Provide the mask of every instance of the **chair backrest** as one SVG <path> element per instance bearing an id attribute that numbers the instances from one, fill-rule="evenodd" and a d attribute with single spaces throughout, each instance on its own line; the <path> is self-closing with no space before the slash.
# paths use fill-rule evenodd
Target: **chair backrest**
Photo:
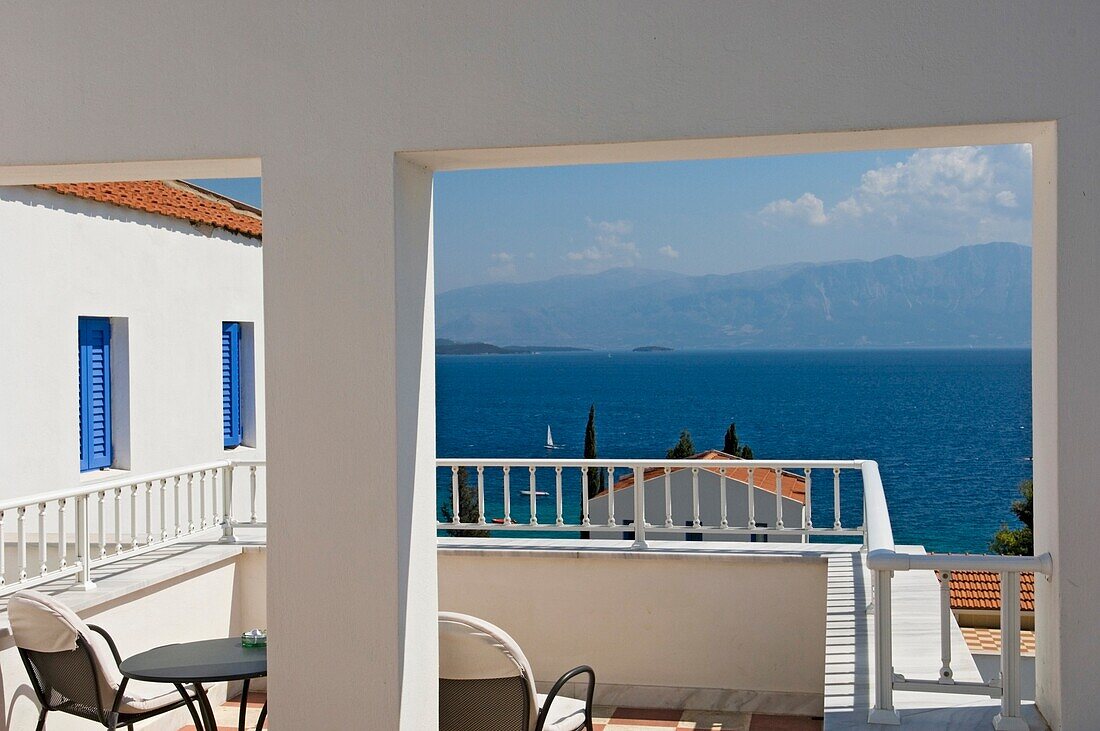
<path id="1" fill-rule="evenodd" d="M 471 731 L 483 729 L 497 731 L 529 731 L 535 727 L 538 711 L 537 699 L 531 667 L 518 645 L 507 633 L 489 622 L 467 615 L 449 612 L 439 612 L 440 685 L 440 731 Z"/>
<path id="2" fill-rule="evenodd" d="M 122 681 L 122 676 L 106 639 L 94 631 L 71 609 L 47 595 L 36 591 L 22 591 L 9 598 L 8 613 L 14 641 L 19 650 L 40 700 L 47 708 L 63 710 L 100 722 L 105 722 Z"/>

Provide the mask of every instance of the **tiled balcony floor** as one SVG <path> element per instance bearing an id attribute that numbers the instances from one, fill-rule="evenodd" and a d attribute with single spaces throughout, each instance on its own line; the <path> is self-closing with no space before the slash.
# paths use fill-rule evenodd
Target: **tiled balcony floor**
<path id="1" fill-rule="evenodd" d="M 682 731 L 692 730 L 699 731 L 818 731 L 823 728 L 823 720 L 797 716 L 783 716 L 743 713 L 729 713 L 659 709 L 613 708 L 596 706 L 594 710 L 594 731 L 653 731 L 674 729 Z"/>
<path id="2" fill-rule="evenodd" d="M 614 708 L 596 706 L 594 716 L 594 731 L 688 731 L 819 731 L 822 727 L 822 720 L 795 716 L 782 716 L 741 713 L 723 713 L 658 709 Z M 219 731 L 236 731 L 238 722 L 239 700 L 231 700 L 215 710 Z M 251 693 L 246 714 L 246 728 L 250 731 L 254 730 L 264 698 L 261 694 Z M 196 731 L 193 725 L 184 726 L 180 731 Z"/>
<path id="3" fill-rule="evenodd" d="M 229 701 L 215 709 L 215 715 L 218 726 L 218 731 L 237 731 L 239 720 L 239 698 Z M 258 720 L 261 709 L 266 699 L 265 695 L 259 692 L 250 692 L 248 704 L 246 711 L 246 731 L 254 731 Z M 193 723 L 181 728 L 180 731 L 197 731 Z M 271 727 L 267 719 L 264 726 L 265 731 Z"/>

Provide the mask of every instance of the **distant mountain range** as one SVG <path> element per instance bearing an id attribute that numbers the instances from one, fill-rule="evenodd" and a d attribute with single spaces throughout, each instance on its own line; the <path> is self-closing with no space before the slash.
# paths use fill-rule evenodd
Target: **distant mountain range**
<path id="1" fill-rule="evenodd" d="M 916 258 L 895 255 L 876 260 L 796 264 L 731 274 L 691 276 L 632 267 L 615 269 L 592 275 L 563 276 L 537 282 L 488 284 L 449 291 L 436 296 L 437 336 L 457 341 L 536 342 L 547 345 L 617 350 L 655 342 L 678 348 L 909 347 L 946 346 L 1027 346 L 1030 342 L 1031 300 L 1031 249 L 1020 244 L 998 242 L 961 247 L 940 255 Z"/>
<path id="2" fill-rule="evenodd" d="M 483 342 L 458 342 L 445 338 L 436 338 L 436 354 L 443 355 L 469 355 L 492 354 L 533 354 L 541 352 L 572 352 L 590 350 L 586 348 L 563 346 L 499 346 Z"/>

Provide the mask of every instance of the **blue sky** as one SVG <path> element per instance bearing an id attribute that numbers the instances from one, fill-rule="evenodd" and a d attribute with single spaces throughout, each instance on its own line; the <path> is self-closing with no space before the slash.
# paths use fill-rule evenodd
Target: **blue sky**
<path id="1" fill-rule="evenodd" d="M 593 273 L 617 266 L 638 266 L 691 274 L 726 273 L 800 261 L 877 258 L 893 254 L 917 256 L 939 253 L 967 244 L 999 240 L 1031 244 L 1031 157 L 1029 145 L 1009 145 L 806 155 L 662 163 L 447 172 L 435 177 L 436 291 L 499 281 L 531 281 L 564 274 Z M 259 179 L 193 181 L 253 205 L 261 205 Z"/>
<path id="2" fill-rule="evenodd" d="M 616 266 L 638 266 L 693 274 L 726 273 L 791 262 L 876 258 L 897 253 L 914 256 L 938 253 L 966 244 L 1003 240 L 1031 243 L 1031 162 L 1029 146 L 1012 146 L 901 150 L 665 163 L 449 172 L 435 175 L 436 291 L 495 281 L 530 281 L 561 274 L 596 272 Z"/>

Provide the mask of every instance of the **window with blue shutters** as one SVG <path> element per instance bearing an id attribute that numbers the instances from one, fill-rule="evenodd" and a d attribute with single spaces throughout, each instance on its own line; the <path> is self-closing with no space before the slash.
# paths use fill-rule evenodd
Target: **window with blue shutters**
<path id="1" fill-rule="evenodd" d="M 106 318 L 80 317 L 78 323 L 79 417 L 80 445 L 80 470 L 83 472 L 111 467 L 113 457 L 111 425 L 110 321 Z"/>
<path id="2" fill-rule="evenodd" d="M 222 326 L 222 405 L 224 446 L 228 449 L 240 446 L 243 440 L 242 398 L 241 390 L 241 324 L 234 322 L 224 322 Z"/>

